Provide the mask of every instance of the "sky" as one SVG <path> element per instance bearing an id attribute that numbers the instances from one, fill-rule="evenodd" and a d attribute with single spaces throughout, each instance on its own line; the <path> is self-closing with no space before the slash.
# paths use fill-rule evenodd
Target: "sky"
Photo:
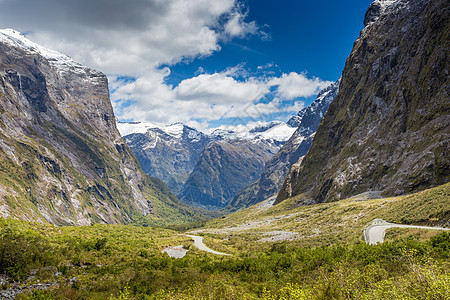
<path id="1" fill-rule="evenodd" d="M 372 0 L 322 1 L 283 0 L 40 0 L 0 0 L 0 27 L 18 30 L 34 42 L 66 54 L 83 64 L 103 72 L 108 76 L 111 101 L 117 118 L 121 121 L 141 121 L 165 124 L 181 122 L 207 132 L 217 128 L 226 128 L 276 120 L 284 121 L 312 102 L 319 91 L 338 79 L 354 43 L 363 27 L 364 14 Z"/>

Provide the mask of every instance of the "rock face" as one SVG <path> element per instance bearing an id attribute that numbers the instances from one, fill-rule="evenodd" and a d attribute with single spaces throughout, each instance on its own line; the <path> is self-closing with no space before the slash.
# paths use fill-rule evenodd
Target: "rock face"
<path id="1" fill-rule="evenodd" d="M 297 115 L 292 117 L 287 123 L 292 126 L 298 127 L 289 140 L 283 146 L 280 151 L 267 162 L 259 180 L 239 192 L 229 204 L 227 209 L 233 211 L 243 207 L 247 207 L 262 201 L 277 193 L 281 187 L 288 173 L 291 166 L 307 153 L 311 145 L 316 131 L 330 104 L 336 96 L 339 89 L 340 79 L 320 92 L 314 102 L 309 106 L 301 110 Z"/>
<path id="2" fill-rule="evenodd" d="M 277 198 L 277 204 L 285 198 L 307 192 L 314 202 L 334 201 L 371 190 L 383 191 L 383 195 L 396 195 L 416 191 L 447 182 L 449 178 L 450 111 L 449 90 L 449 23 L 450 7 L 447 0 L 399 0 L 395 1 L 375 1 L 366 13 L 365 28 L 356 42 L 344 68 L 339 94 L 331 104 L 317 132 L 312 146 L 300 165 L 292 170 Z"/>
<path id="3" fill-rule="evenodd" d="M 119 130 L 123 135 L 125 140 L 140 163 L 145 173 L 163 180 L 174 193 L 178 193 L 194 168 L 199 157 L 204 148 L 213 138 L 195 129 L 179 123 L 162 127 L 148 123 L 123 123 L 119 122 L 117 125 Z"/>
<path id="4" fill-rule="evenodd" d="M 101 73 L 80 65 L 67 56 L 44 48 L 30 41 L 15 30 L 0 30 L 0 216 L 40 221 L 46 221 L 56 224 L 87 225 L 94 222 L 115 223 L 126 223 L 145 214 L 154 220 L 169 215 L 181 218 L 188 211 L 159 180 L 147 177 L 140 168 L 138 163 L 116 128 L 112 107 L 109 98 L 107 78 Z"/>
<path id="5" fill-rule="evenodd" d="M 190 175 L 183 187 L 183 189 L 179 195 L 180 200 L 191 205 L 202 207 L 212 210 L 217 210 L 225 207 L 239 190 L 258 179 L 262 171 L 267 160 L 277 152 L 280 148 L 270 143 L 261 141 L 256 143 L 254 141 L 242 139 L 230 140 L 212 142 L 203 151 L 193 171 Z"/>

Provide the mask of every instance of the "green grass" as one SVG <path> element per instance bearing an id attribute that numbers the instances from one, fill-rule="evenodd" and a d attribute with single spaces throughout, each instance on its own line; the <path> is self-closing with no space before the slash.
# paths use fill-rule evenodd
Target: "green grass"
<path id="1" fill-rule="evenodd" d="M 207 236 L 218 238 L 228 238 L 231 242 L 227 243 L 256 250 L 266 247 L 263 243 L 255 243 L 247 245 L 248 240 L 256 241 L 263 237 L 264 232 L 281 231 L 294 232 L 298 234 L 296 240 L 291 243 L 301 246 L 318 246 L 342 244 L 342 243 L 353 244 L 361 241 L 362 228 L 376 218 L 384 219 L 389 222 L 420 225 L 449 225 L 450 213 L 450 183 L 417 193 L 398 197 L 364 200 L 352 198 L 336 202 L 326 203 L 307 206 L 298 206 L 303 199 L 303 195 L 296 196 L 266 210 L 260 210 L 258 204 L 254 206 L 219 219 L 212 220 L 207 222 L 202 233 Z M 252 224 L 248 228 L 247 224 Z M 252 225 L 257 223 L 257 227 Z"/>
<path id="2" fill-rule="evenodd" d="M 390 231 L 387 242 L 378 246 L 368 246 L 360 238 L 362 227 L 375 218 L 382 218 L 394 222 L 404 215 L 404 221 L 435 224 L 444 222 L 449 202 L 449 184 L 417 194 L 394 198 L 359 201 L 352 199 L 332 203 L 298 207 L 299 196 L 267 210 L 260 210 L 255 206 L 220 219 L 195 224 L 168 228 L 144 227 L 125 225 L 99 225 L 80 227 L 59 227 L 10 219 L 0 219 L 0 272 L 23 285 L 51 281 L 60 284 L 46 291 L 32 291 L 21 295 L 18 299 L 450 299 L 450 233 L 421 234 L 418 238 L 415 232 Z M 205 237 L 205 243 L 215 250 L 234 254 L 228 257 L 218 256 L 197 250 L 183 232 L 193 228 Z M 297 232 L 297 239 L 283 242 L 259 242 L 265 232 L 274 230 Z M 183 259 L 174 259 L 160 252 L 164 247 L 182 245 L 190 251 Z M 243 223 L 250 224 L 251 229 L 240 228 Z M 34 278 L 27 278 L 34 269 L 36 274 Z M 7 283 L 2 289 L 10 287 L 12 283 Z"/>

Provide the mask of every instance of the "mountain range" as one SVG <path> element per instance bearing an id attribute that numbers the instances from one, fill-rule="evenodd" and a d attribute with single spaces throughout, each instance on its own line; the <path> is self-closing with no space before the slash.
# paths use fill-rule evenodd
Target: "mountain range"
<path id="1" fill-rule="evenodd" d="M 323 117 L 326 113 L 330 104 L 337 95 L 339 90 L 340 79 L 318 93 L 317 98 L 307 107 L 298 112 L 299 113 L 288 120 L 287 125 L 298 127 L 289 139 L 282 147 L 279 152 L 266 162 L 264 169 L 259 179 L 236 194 L 232 201 L 228 204 L 227 211 L 234 211 L 241 208 L 247 207 L 262 201 L 276 194 L 281 187 L 292 165 L 295 163 L 307 153 L 312 143 L 316 131 Z"/>
<path id="2" fill-rule="evenodd" d="M 375 0 L 365 14 L 364 28 L 345 64 L 341 79 L 322 91 L 313 103 L 286 122 L 276 121 L 249 126 L 238 132 L 223 129 L 207 134 L 180 123 L 164 126 L 140 122 L 126 123 L 116 122 L 110 102 L 106 75 L 79 64 L 67 56 L 39 46 L 12 29 L 0 30 L 0 216 L 64 225 L 85 225 L 95 223 L 119 223 L 142 222 L 160 224 L 188 222 L 213 215 L 197 207 L 232 212 L 276 195 L 275 205 L 293 196 L 301 204 L 330 202 L 367 192 L 385 196 L 406 194 L 447 183 L 450 175 L 450 113 L 448 68 L 450 7 L 447 0 Z M 165 183 L 177 194 L 177 198 Z"/>
<path id="3" fill-rule="evenodd" d="M 191 205 L 214 210 L 223 209 L 233 211 L 259 202 L 277 193 L 291 166 L 308 151 L 315 133 L 331 102 L 338 93 L 339 80 L 320 92 L 314 102 L 309 106 L 304 108 L 286 122 L 279 121 L 261 122 L 252 126 L 244 126 L 239 132 L 221 129 L 214 130 L 211 134 L 206 134 L 180 123 L 164 126 L 149 123 L 131 122 L 117 122 L 118 128 L 146 173 L 161 179 L 177 194 L 180 200 Z"/>

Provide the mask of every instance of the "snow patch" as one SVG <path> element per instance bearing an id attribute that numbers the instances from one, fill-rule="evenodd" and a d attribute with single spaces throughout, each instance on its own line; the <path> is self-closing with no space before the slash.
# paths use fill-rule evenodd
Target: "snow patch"
<path id="1" fill-rule="evenodd" d="M 252 126 L 241 126 L 235 127 L 236 131 L 223 129 L 215 129 L 210 135 L 211 138 L 215 140 L 228 140 L 239 139 L 248 140 L 256 142 L 263 141 L 268 141 L 278 143 L 284 143 L 292 136 L 296 129 L 281 121 L 275 121 L 271 122 L 259 122 Z M 205 134 L 195 129 L 188 127 L 181 123 L 177 123 L 165 126 L 147 122 L 117 122 L 117 127 L 121 135 L 125 137 L 132 134 L 148 134 L 152 139 L 156 144 L 158 133 L 152 131 L 152 129 L 158 129 L 170 136 L 179 139 L 183 139 L 183 134 L 186 130 L 186 137 L 191 142 L 199 142 Z M 147 148 L 155 147 L 154 143 L 151 145 L 146 145 Z"/>
<path id="2" fill-rule="evenodd" d="M 227 130 L 221 129 L 217 129 L 213 131 L 212 136 L 218 139 L 229 140 L 235 139 L 252 140 L 256 142 L 259 141 L 265 141 L 280 142 L 282 143 L 287 141 L 293 134 L 297 128 L 289 126 L 287 123 L 279 121 L 275 121 L 273 122 L 259 122 L 252 127 L 246 126 L 239 126 L 235 128 L 236 131 Z"/>
<path id="3" fill-rule="evenodd" d="M 132 134 L 143 134 L 147 133 L 150 129 L 159 129 L 169 135 L 178 138 L 182 137 L 184 125 L 181 123 L 177 123 L 169 125 L 163 126 L 148 122 L 117 122 L 117 127 L 119 131 L 123 137 Z"/>
<path id="4" fill-rule="evenodd" d="M 101 73 L 80 64 L 74 61 L 73 59 L 66 55 L 56 51 L 48 49 L 42 46 L 31 41 L 19 32 L 15 30 L 11 29 L 0 29 L 0 42 L 2 42 L 29 52 L 37 54 L 47 59 L 51 66 L 55 67 L 60 73 L 70 72 L 77 73 L 83 76 L 84 75 L 95 73 L 98 75 Z M 92 76 L 87 76 L 86 79 L 92 80 Z"/>

